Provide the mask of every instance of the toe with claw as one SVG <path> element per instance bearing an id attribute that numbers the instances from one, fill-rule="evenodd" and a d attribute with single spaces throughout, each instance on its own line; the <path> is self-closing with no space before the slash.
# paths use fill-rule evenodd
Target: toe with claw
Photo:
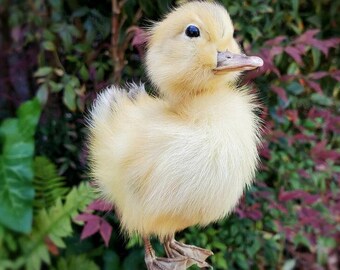
<path id="1" fill-rule="evenodd" d="M 164 245 L 168 257 L 173 258 L 186 258 L 188 259 L 187 263 L 187 267 L 189 267 L 194 264 L 201 268 L 205 268 L 212 269 L 212 268 L 205 260 L 214 253 L 209 250 L 208 250 L 191 245 L 186 245 L 175 240 L 173 236 L 172 236 L 170 237 L 169 237 L 165 240 Z"/>

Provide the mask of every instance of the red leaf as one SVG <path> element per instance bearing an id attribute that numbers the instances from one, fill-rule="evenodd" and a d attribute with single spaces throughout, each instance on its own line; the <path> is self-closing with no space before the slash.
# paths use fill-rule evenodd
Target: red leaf
<path id="1" fill-rule="evenodd" d="M 310 88 L 314 89 L 317 93 L 322 94 L 323 92 L 319 83 L 316 82 L 311 80 L 305 80 L 305 81 Z"/>
<path id="2" fill-rule="evenodd" d="M 299 133 L 295 135 L 292 138 L 292 142 L 298 141 L 309 142 L 313 140 L 316 140 L 317 138 L 317 136 L 315 135 L 308 135 L 301 133 Z"/>
<path id="3" fill-rule="evenodd" d="M 302 52 L 301 54 L 300 50 L 296 49 L 295 47 L 289 46 L 285 48 L 285 52 L 293 58 L 298 64 L 302 66 L 303 64 L 303 62 L 301 56 Z"/>
<path id="4" fill-rule="evenodd" d="M 278 209 L 276 210 L 278 210 L 285 214 L 289 213 L 288 212 L 288 211 L 284 206 L 283 204 L 276 203 L 274 200 L 272 203 L 271 201 L 270 208 Z"/>
<path id="5" fill-rule="evenodd" d="M 326 126 L 327 130 L 328 130 L 332 131 L 336 133 L 340 133 L 340 116 L 339 116 L 329 115 L 331 116 L 327 119 Z"/>
<path id="6" fill-rule="evenodd" d="M 279 195 L 279 201 L 284 202 L 296 199 L 302 199 L 300 198 L 304 195 L 304 191 L 300 190 L 289 191 L 285 191 L 282 189 L 281 188 Z"/>
<path id="7" fill-rule="evenodd" d="M 333 39 L 321 40 L 314 39 L 310 41 L 310 45 L 311 45 L 317 48 L 324 53 L 327 58 L 329 49 L 333 47 L 334 48 L 340 43 L 340 39 L 338 38 L 331 38 Z"/>
<path id="8" fill-rule="evenodd" d="M 340 81 L 340 70 L 336 70 L 332 72 L 331 73 L 331 77 L 338 81 Z"/>
<path id="9" fill-rule="evenodd" d="M 283 47 L 275 46 L 276 47 L 272 47 L 270 51 L 270 55 L 273 57 L 282 53 L 284 49 Z"/>
<path id="10" fill-rule="evenodd" d="M 265 143 L 264 143 L 260 149 L 260 156 L 264 157 L 262 158 L 270 159 L 271 155 L 271 153 L 269 147 L 269 143 L 267 142 Z"/>
<path id="11" fill-rule="evenodd" d="M 12 28 L 11 32 L 11 36 L 14 42 L 19 42 L 22 38 L 25 35 L 23 34 L 24 32 L 19 26 L 15 26 L 17 27 Z"/>
<path id="12" fill-rule="evenodd" d="M 47 246 L 49 252 L 54 255 L 56 256 L 59 255 L 59 250 L 57 246 L 53 243 L 49 237 L 45 237 L 44 241 Z"/>
<path id="13" fill-rule="evenodd" d="M 142 45 L 146 43 L 148 39 L 148 37 L 145 31 L 142 29 L 138 27 L 134 27 L 134 35 L 132 41 L 132 46 L 138 46 Z"/>
<path id="14" fill-rule="evenodd" d="M 298 111 L 296 110 L 286 110 L 286 114 L 288 119 L 294 123 L 296 123 L 297 122 L 299 118 L 298 115 Z"/>
<path id="15" fill-rule="evenodd" d="M 318 71 L 320 72 L 316 72 L 309 74 L 309 76 L 308 77 L 315 80 L 318 80 L 328 75 L 329 75 L 329 73 L 324 71 Z"/>
<path id="16" fill-rule="evenodd" d="M 294 47 L 299 51 L 301 55 L 304 55 L 306 51 L 306 46 L 303 44 L 295 44 L 295 46 Z"/>
<path id="17" fill-rule="evenodd" d="M 86 213 L 82 213 L 84 214 L 80 214 L 74 218 L 76 219 L 74 220 L 80 221 L 84 221 L 86 222 L 92 220 L 99 219 L 101 218 L 97 216 L 92 214 Z"/>
<path id="18" fill-rule="evenodd" d="M 285 102 L 289 101 L 288 100 L 285 90 L 283 88 L 273 85 L 271 87 L 272 91 L 276 93 L 280 98 L 282 100 Z"/>
<path id="19" fill-rule="evenodd" d="M 310 225 L 311 226 L 315 228 L 320 229 L 322 226 L 324 222 L 324 221 L 321 217 L 319 212 L 311 208 L 303 207 L 302 207 L 298 213 L 299 218 L 302 224 Z"/>
<path id="20" fill-rule="evenodd" d="M 307 31 L 301 35 L 296 39 L 295 39 L 294 43 L 305 43 L 311 45 L 310 42 L 312 40 L 314 40 L 314 36 L 321 30 L 318 29 L 312 29 Z"/>
<path id="21" fill-rule="evenodd" d="M 299 172 L 298 173 L 300 176 L 305 178 L 308 179 L 311 177 L 310 174 L 305 170 L 301 169 L 297 171 Z"/>
<path id="22" fill-rule="evenodd" d="M 260 69 L 261 72 L 264 73 L 268 71 L 275 73 L 278 76 L 280 76 L 280 73 L 278 69 L 275 65 L 273 61 L 274 56 L 271 51 L 271 49 L 264 48 L 260 51 L 259 56 L 263 59 L 264 63 L 264 64 Z"/>
<path id="23" fill-rule="evenodd" d="M 279 195 L 279 200 L 282 202 L 284 202 L 292 200 L 299 199 L 306 203 L 307 204 L 312 204 L 314 203 L 320 198 L 319 195 L 313 195 L 303 190 L 283 191 L 285 190 L 281 189 Z"/>
<path id="24" fill-rule="evenodd" d="M 98 200 L 94 200 L 87 208 L 87 210 L 91 210 L 106 211 L 111 211 L 113 208 L 112 204 L 109 203 L 103 200 L 97 199 Z"/>
<path id="25" fill-rule="evenodd" d="M 339 160 L 340 156 L 340 152 L 339 152 L 335 150 L 330 150 L 326 148 L 326 141 L 322 141 L 318 143 L 311 149 L 311 155 L 312 157 L 316 162 L 319 165 L 325 164 L 326 160 L 340 161 Z"/>
<path id="26" fill-rule="evenodd" d="M 96 219 L 92 220 L 91 220 L 87 222 L 83 229 L 82 233 L 81 234 L 81 238 L 82 240 L 94 234 L 99 231 L 100 228 L 101 218 Z"/>
<path id="27" fill-rule="evenodd" d="M 273 46 L 281 44 L 282 41 L 286 39 L 286 36 L 279 36 L 275 38 L 267 41 L 265 43 L 266 46 Z"/>
<path id="28" fill-rule="evenodd" d="M 299 45 L 303 44 L 304 45 L 309 45 L 314 47 L 318 49 L 323 52 L 327 57 L 328 55 L 329 49 L 333 47 L 334 49 L 339 43 L 340 45 L 340 38 L 333 38 L 325 40 L 320 40 L 315 38 L 315 36 L 319 31 L 318 29 L 314 29 L 312 30 L 308 30 L 294 41 L 293 44 Z"/>
<path id="29" fill-rule="evenodd" d="M 107 221 L 103 219 L 100 226 L 100 233 L 105 243 L 105 246 L 108 246 L 112 231 L 112 227 Z"/>
<path id="30" fill-rule="evenodd" d="M 133 26 L 127 31 L 133 31 L 133 37 L 131 42 L 132 46 L 136 48 L 138 51 L 139 55 L 143 56 L 145 52 L 145 50 L 146 44 L 148 40 L 148 36 L 146 32 L 142 29 L 138 27 Z"/>

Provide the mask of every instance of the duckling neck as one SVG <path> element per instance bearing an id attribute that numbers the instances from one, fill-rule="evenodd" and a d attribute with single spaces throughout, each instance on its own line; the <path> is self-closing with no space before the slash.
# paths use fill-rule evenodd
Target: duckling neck
<path id="1" fill-rule="evenodd" d="M 187 94 L 169 95 L 164 94 L 163 99 L 167 101 L 170 110 L 176 112 L 184 112 L 188 110 L 194 106 L 204 103 L 204 100 L 210 101 L 214 100 L 219 101 L 223 100 L 228 97 L 227 93 L 236 91 L 234 87 L 229 86 L 229 87 L 218 88 L 212 89 L 198 90 L 190 92 L 182 91 Z"/>

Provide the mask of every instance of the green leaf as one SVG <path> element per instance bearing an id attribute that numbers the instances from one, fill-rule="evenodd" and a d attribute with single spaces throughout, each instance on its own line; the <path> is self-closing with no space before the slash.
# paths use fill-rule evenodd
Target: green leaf
<path id="1" fill-rule="evenodd" d="M 121 269 L 119 256 L 114 251 L 110 250 L 106 250 L 104 253 L 103 257 L 104 265 L 104 270 L 119 269 Z"/>
<path id="2" fill-rule="evenodd" d="M 98 270 L 100 269 L 94 262 L 90 260 L 84 255 L 79 255 L 81 256 L 72 256 L 65 258 L 60 258 L 57 263 L 56 267 L 53 267 L 52 270 L 70 270 L 79 269 L 94 270 Z M 109 268 L 112 269 L 119 269 L 117 268 Z"/>
<path id="3" fill-rule="evenodd" d="M 55 51 L 56 49 L 56 48 L 53 42 L 49 41 L 46 41 L 42 43 L 43 48 L 48 51 Z"/>
<path id="4" fill-rule="evenodd" d="M 315 103 L 323 106 L 329 106 L 333 105 L 333 100 L 325 95 L 322 95 L 317 93 L 313 93 L 311 96 L 311 100 Z"/>
<path id="5" fill-rule="evenodd" d="M 69 110 L 74 111 L 76 110 L 76 95 L 75 90 L 70 83 L 66 85 L 64 92 L 63 101 L 65 105 L 66 105 Z"/>
<path id="6" fill-rule="evenodd" d="M 63 199 L 69 189 L 65 187 L 65 179 L 58 175 L 56 166 L 48 159 L 40 156 L 35 158 L 34 163 L 34 172 L 35 176 L 33 182 L 36 193 L 34 203 L 36 209 L 48 208 L 54 204 L 59 198 Z"/>
<path id="7" fill-rule="evenodd" d="M 296 247 L 300 245 L 304 246 L 310 249 L 311 248 L 311 244 L 307 237 L 306 237 L 300 233 L 298 234 L 294 237 L 293 242 L 294 243 Z"/>
<path id="8" fill-rule="evenodd" d="M 83 66 L 81 67 L 79 72 L 81 77 L 84 81 L 87 81 L 89 78 L 89 73 L 85 65 L 81 65 Z"/>
<path id="9" fill-rule="evenodd" d="M 286 261 L 285 262 L 283 266 L 282 270 L 291 270 L 295 269 L 296 264 L 296 260 L 295 259 L 291 259 Z"/>
<path id="10" fill-rule="evenodd" d="M 19 120 L 19 124 L 21 131 L 21 135 L 28 139 L 34 138 L 33 137 L 35 133 L 35 129 L 38 123 L 40 117 L 41 109 L 39 101 L 35 98 L 34 100 L 26 102 L 22 105 L 19 108 L 18 112 Z"/>
<path id="11" fill-rule="evenodd" d="M 34 151 L 34 142 L 33 138 L 40 114 L 40 105 L 37 99 L 27 102 L 20 106 L 17 113 L 18 119 L 8 119 L 1 124 L 0 129 L 0 133 L 2 140 L 2 152 L 0 156 L 0 223 L 12 230 L 24 233 L 29 233 L 32 227 L 32 223 L 34 190 L 32 182 L 33 174 L 32 162 Z"/>
<path id="12" fill-rule="evenodd" d="M 40 67 L 34 74 L 35 77 L 44 77 L 52 73 L 53 69 L 54 68 L 46 66 L 44 67 Z"/>
<path id="13" fill-rule="evenodd" d="M 288 92 L 289 92 L 295 95 L 298 95 L 304 92 L 304 89 L 302 85 L 295 81 L 294 81 L 289 84 L 288 84 L 286 88 Z"/>
<path id="14" fill-rule="evenodd" d="M 71 235 L 72 233 L 72 228 L 71 223 L 73 218 L 78 215 L 79 211 L 83 211 L 88 204 L 95 199 L 96 196 L 92 188 L 88 184 L 82 183 L 77 187 L 74 187 L 67 195 L 64 203 L 58 198 L 53 206 L 48 209 L 40 209 L 35 218 L 32 233 L 28 236 L 24 236 L 19 239 L 23 253 L 16 261 L 18 268 L 26 264 L 26 269 L 38 270 L 41 269 L 41 263 L 44 262 L 50 265 L 50 258 L 45 240 L 49 239 L 52 243 L 61 248 L 65 246 L 63 239 Z"/>
<path id="15" fill-rule="evenodd" d="M 320 64 L 321 54 L 320 50 L 317 49 L 313 47 L 311 50 L 312 50 L 313 64 L 313 68 L 316 69 L 318 68 Z"/>
<path id="16" fill-rule="evenodd" d="M 48 88 L 46 84 L 45 83 L 41 85 L 38 90 L 36 94 L 36 96 L 42 105 L 45 105 L 47 103 L 48 97 Z"/>
<path id="17" fill-rule="evenodd" d="M 49 85 L 51 89 L 51 90 L 53 93 L 60 92 L 63 88 L 63 84 L 61 83 L 57 83 L 53 81 L 49 81 Z"/>

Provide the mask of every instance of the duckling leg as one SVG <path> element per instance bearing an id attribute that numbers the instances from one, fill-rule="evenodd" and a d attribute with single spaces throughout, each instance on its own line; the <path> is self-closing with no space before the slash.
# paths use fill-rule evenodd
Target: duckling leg
<path id="1" fill-rule="evenodd" d="M 184 257 L 176 258 L 159 258 L 155 256 L 155 253 L 151 245 L 149 238 L 145 237 L 143 238 L 145 250 L 145 262 L 148 270 L 183 270 L 187 269 L 186 265 L 187 265 L 188 258 Z"/>
<path id="2" fill-rule="evenodd" d="M 209 250 L 190 245 L 186 245 L 175 240 L 174 237 L 175 236 L 171 236 L 166 239 L 164 243 L 164 247 L 168 256 L 168 257 L 173 258 L 184 258 L 183 257 L 188 259 L 187 266 L 188 267 L 194 264 L 201 268 L 207 268 L 211 269 L 211 266 L 206 262 L 204 261 L 210 256 L 214 254 Z"/>

